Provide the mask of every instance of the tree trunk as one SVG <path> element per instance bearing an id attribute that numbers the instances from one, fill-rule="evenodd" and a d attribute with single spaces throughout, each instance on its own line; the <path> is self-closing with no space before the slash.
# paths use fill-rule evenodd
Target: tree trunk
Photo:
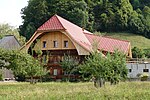
<path id="1" fill-rule="evenodd" d="M 103 78 L 99 78 L 99 87 L 102 87 L 104 85 L 103 82 Z"/>
<path id="2" fill-rule="evenodd" d="M 34 84 L 35 82 L 33 76 L 31 76 L 31 79 L 30 84 Z"/>
<path id="3" fill-rule="evenodd" d="M 94 86 L 98 88 L 98 87 L 102 87 L 105 83 L 104 79 L 102 78 L 97 78 L 95 79 L 94 80 Z"/>

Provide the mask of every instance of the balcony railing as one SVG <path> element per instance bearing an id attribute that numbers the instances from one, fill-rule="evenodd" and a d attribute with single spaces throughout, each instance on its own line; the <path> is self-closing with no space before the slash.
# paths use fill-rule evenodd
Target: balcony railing
<path id="1" fill-rule="evenodd" d="M 125 61 L 128 63 L 150 63 L 150 59 L 140 58 L 132 58 L 132 59 Z"/>

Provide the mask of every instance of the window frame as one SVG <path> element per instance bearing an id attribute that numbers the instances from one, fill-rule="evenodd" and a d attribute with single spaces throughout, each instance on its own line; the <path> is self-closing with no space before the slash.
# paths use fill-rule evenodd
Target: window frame
<path id="1" fill-rule="evenodd" d="M 68 48 L 68 40 L 65 40 L 64 43 L 64 48 Z"/>
<path id="2" fill-rule="evenodd" d="M 58 41 L 54 40 L 53 42 L 53 46 L 54 48 L 58 48 Z"/>
<path id="3" fill-rule="evenodd" d="M 46 48 L 46 41 L 43 41 L 43 48 Z"/>

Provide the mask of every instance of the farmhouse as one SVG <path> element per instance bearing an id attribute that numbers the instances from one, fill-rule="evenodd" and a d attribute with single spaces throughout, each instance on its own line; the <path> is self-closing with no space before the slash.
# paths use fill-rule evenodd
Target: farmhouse
<path id="1" fill-rule="evenodd" d="M 114 50 L 118 49 L 126 54 L 126 56 L 131 58 L 132 56 L 131 51 L 131 47 L 130 42 L 101 36 L 95 35 L 92 33 L 76 25 L 57 15 L 55 15 L 53 16 L 41 26 L 39 27 L 30 39 L 21 49 L 22 50 L 23 50 L 26 52 L 31 53 L 31 49 L 34 50 L 41 50 L 43 54 L 42 53 L 43 57 L 47 57 L 44 55 L 48 55 L 48 61 L 47 65 L 50 71 L 50 75 L 56 78 L 63 78 L 61 77 L 65 74 L 64 73 L 59 63 L 61 61 L 62 61 L 65 54 L 68 54 L 73 57 L 77 59 L 81 62 L 84 60 L 85 56 L 90 55 L 91 52 L 95 49 L 94 44 L 98 45 L 96 47 L 96 48 L 98 51 L 102 51 L 104 57 L 107 52 L 113 53 L 115 51 Z M 33 56 L 36 56 L 36 52 L 35 51 Z M 45 59 L 47 58 L 42 58 Z"/>

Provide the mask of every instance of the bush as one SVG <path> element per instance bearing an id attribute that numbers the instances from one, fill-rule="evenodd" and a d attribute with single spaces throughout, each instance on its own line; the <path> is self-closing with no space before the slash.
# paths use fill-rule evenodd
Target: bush
<path id="1" fill-rule="evenodd" d="M 143 58 L 145 55 L 143 49 L 137 48 L 139 47 L 134 47 L 132 50 L 132 57 L 135 58 Z"/>
<path id="2" fill-rule="evenodd" d="M 147 81 L 147 80 L 149 76 L 147 73 L 143 73 L 139 76 L 142 82 L 143 81 Z"/>
<path id="3" fill-rule="evenodd" d="M 150 49 L 144 49 L 145 57 L 150 58 Z"/>

